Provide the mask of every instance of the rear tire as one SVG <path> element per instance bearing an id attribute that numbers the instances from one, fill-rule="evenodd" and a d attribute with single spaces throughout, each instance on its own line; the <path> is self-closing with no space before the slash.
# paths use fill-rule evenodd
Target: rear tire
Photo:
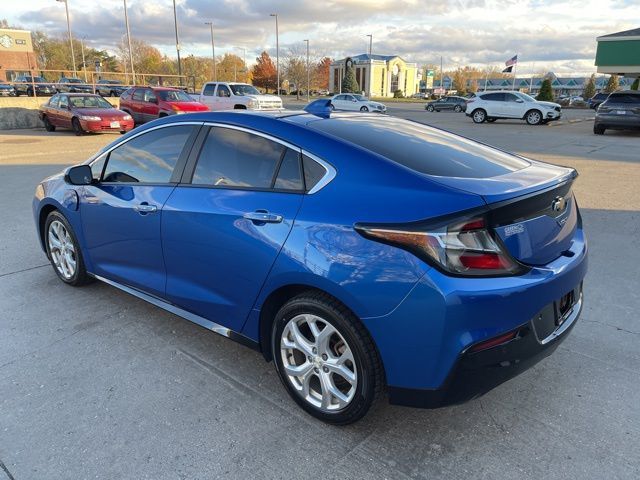
<path id="1" fill-rule="evenodd" d="M 482 123 L 486 121 L 487 117 L 486 111 L 482 109 L 478 109 L 472 112 L 472 118 L 474 122 L 478 124 Z"/>
<path id="2" fill-rule="evenodd" d="M 525 114 L 525 119 L 528 125 L 537 125 L 541 124 L 543 120 L 543 116 L 541 112 L 538 110 L 531 110 Z"/>
<path id="3" fill-rule="evenodd" d="M 44 116 L 43 119 L 44 126 L 46 131 L 49 132 L 54 132 L 56 128 L 53 124 L 51 124 L 47 116 Z"/>
<path id="4" fill-rule="evenodd" d="M 46 218 L 44 232 L 44 240 L 47 255 L 56 273 L 61 280 L 68 285 L 77 286 L 85 285 L 93 280 L 87 273 L 79 244 L 71 226 L 65 217 L 59 211 L 54 210 Z"/>
<path id="5" fill-rule="evenodd" d="M 594 125 L 593 129 L 593 133 L 597 135 L 602 135 L 605 133 L 606 129 L 606 128 L 599 125 Z"/>
<path id="6" fill-rule="evenodd" d="M 276 371 L 291 397 L 301 408 L 314 417 L 334 425 L 344 425 L 352 423 L 363 417 L 381 394 L 384 383 L 383 367 L 376 348 L 366 329 L 354 315 L 339 302 L 324 293 L 310 291 L 301 294 L 288 301 L 276 314 L 272 329 L 271 344 Z"/>
<path id="7" fill-rule="evenodd" d="M 80 136 L 84 134 L 84 132 L 80 123 L 79 119 L 75 116 L 72 120 L 72 126 L 73 130 L 76 135 L 76 136 Z"/>

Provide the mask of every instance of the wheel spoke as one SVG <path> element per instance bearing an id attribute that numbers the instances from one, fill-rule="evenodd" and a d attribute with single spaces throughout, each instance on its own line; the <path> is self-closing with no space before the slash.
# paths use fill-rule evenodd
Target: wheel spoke
<path id="1" fill-rule="evenodd" d="M 331 362 L 325 363 L 326 368 L 328 368 L 330 372 L 334 373 L 345 379 L 351 386 L 355 385 L 356 381 L 356 377 L 355 373 L 350 370 L 346 365 L 335 364 Z"/>
<path id="2" fill-rule="evenodd" d="M 296 377 L 304 377 L 313 370 L 313 364 L 307 361 L 306 360 L 304 364 L 298 365 L 285 365 L 284 367 L 287 374 Z"/>
<path id="3" fill-rule="evenodd" d="M 313 354 L 312 350 L 313 348 L 312 344 L 308 341 L 300 331 L 297 323 L 292 321 L 289 326 L 293 339 L 292 339 L 296 349 L 308 356 Z"/>

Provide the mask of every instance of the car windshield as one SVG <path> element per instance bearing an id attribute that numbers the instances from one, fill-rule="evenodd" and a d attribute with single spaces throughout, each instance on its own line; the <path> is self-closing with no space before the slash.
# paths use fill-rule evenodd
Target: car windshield
<path id="1" fill-rule="evenodd" d="M 518 92 L 515 94 L 519 96 L 519 97 L 527 102 L 535 102 L 536 100 L 532 97 L 527 94 L 519 92 Z"/>
<path id="2" fill-rule="evenodd" d="M 47 81 L 42 77 L 34 77 L 26 76 L 28 77 L 24 77 L 26 82 L 27 82 L 43 83 Z"/>
<path id="3" fill-rule="evenodd" d="M 357 101 L 367 101 L 368 99 L 362 95 L 358 94 L 354 94 L 353 96 L 355 97 Z"/>
<path id="4" fill-rule="evenodd" d="M 82 83 L 82 81 L 78 78 L 68 78 L 65 80 L 69 83 Z"/>
<path id="5" fill-rule="evenodd" d="M 75 108 L 90 108 L 109 109 L 114 108 L 111 104 L 99 96 L 70 96 L 69 99 L 71 106 Z"/>
<path id="6" fill-rule="evenodd" d="M 254 86 L 246 84 L 238 84 L 236 85 L 230 85 L 231 90 L 233 91 L 234 95 L 259 95 L 260 93 Z"/>
<path id="7" fill-rule="evenodd" d="M 608 96 L 607 103 L 615 103 L 636 104 L 640 104 L 640 94 L 620 93 L 613 93 Z"/>
<path id="8" fill-rule="evenodd" d="M 180 90 L 160 90 L 156 92 L 161 99 L 165 101 L 174 102 L 193 102 L 194 100 L 188 95 L 184 92 Z"/>

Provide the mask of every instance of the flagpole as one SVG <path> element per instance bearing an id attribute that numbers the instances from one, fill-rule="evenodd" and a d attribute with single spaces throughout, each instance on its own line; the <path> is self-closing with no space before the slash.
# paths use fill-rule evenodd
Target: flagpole
<path id="1" fill-rule="evenodd" d="M 516 56 L 516 61 L 514 65 L 514 70 L 513 68 L 514 74 L 512 86 L 512 90 L 515 91 L 516 74 L 518 61 L 518 53 Z"/>
<path id="2" fill-rule="evenodd" d="M 529 94 L 531 94 L 532 90 L 533 79 L 535 70 L 535 62 L 533 62 L 532 65 L 532 71 L 531 75 L 530 82 Z"/>

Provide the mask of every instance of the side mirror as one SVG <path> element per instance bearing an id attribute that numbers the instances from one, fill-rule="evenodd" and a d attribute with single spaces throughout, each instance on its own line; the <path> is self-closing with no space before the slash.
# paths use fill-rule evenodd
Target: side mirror
<path id="1" fill-rule="evenodd" d="M 93 180 L 93 176 L 90 165 L 79 165 L 71 167 L 66 171 L 64 178 L 66 183 L 73 185 L 88 185 L 92 184 Z"/>

